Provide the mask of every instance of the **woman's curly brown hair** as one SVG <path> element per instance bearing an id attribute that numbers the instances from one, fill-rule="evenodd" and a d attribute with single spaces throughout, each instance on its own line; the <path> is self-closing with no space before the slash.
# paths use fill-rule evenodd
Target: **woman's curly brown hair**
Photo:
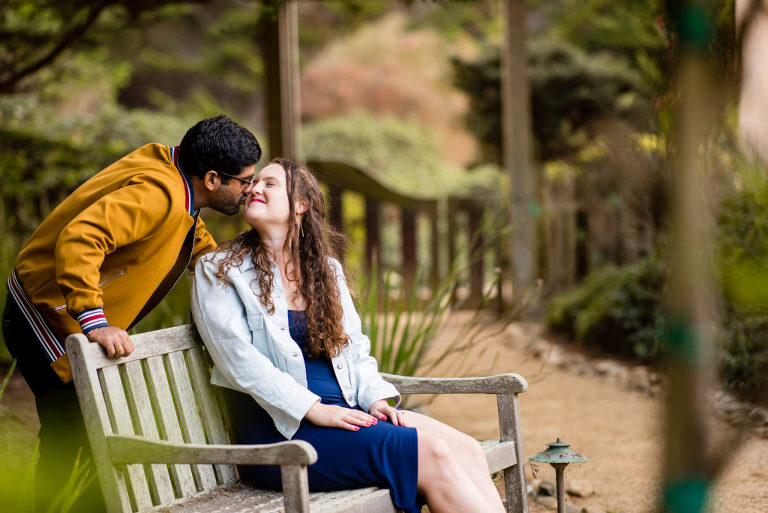
<path id="1" fill-rule="evenodd" d="M 298 282 L 299 293 L 306 302 L 305 314 L 309 336 L 307 355 L 314 358 L 323 355 L 330 357 L 337 356 L 347 343 L 347 337 L 342 324 L 342 310 L 336 272 L 330 261 L 330 257 L 338 257 L 345 241 L 343 236 L 325 223 L 325 202 L 318 182 L 308 169 L 289 160 L 277 158 L 269 163 L 281 165 L 286 173 L 286 184 L 290 210 L 289 219 L 296 219 L 295 206 L 298 200 L 306 201 L 307 209 L 301 216 L 299 222 L 290 224 L 283 250 L 286 259 L 299 264 L 299 276 L 289 275 L 288 280 Z M 274 276 L 272 269 L 274 253 L 262 240 L 257 230 L 252 229 L 221 245 L 226 255 L 219 261 L 216 275 L 218 280 L 227 284 L 226 274 L 230 268 L 241 266 L 246 255 L 251 254 L 255 267 L 260 292 L 259 299 L 270 314 L 274 313 L 274 304 L 271 298 Z"/>

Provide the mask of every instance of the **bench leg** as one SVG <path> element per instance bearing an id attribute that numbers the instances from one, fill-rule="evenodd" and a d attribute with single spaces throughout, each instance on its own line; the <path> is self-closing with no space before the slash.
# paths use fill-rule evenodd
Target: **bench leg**
<path id="1" fill-rule="evenodd" d="M 519 405 L 516 394 L 497 394 L 497 402 L 499 415 L 500 437 L 502 441 L 514 440 L 517 464 L 504 470 L 504 476 L 507 513 L 528 513 L 527 492 L 527 486 L 525 478 L 525 461 L 523 452 L 522 435 L 520 424 Z"/>
<path id="2" fill-rule="evenodd" d="M 283 465 L 281 469 L 282 484 L 284 499 L 285 513 L 309 513 L 309 495 L 307 470 L 306 466 L 296 465 Z"/>

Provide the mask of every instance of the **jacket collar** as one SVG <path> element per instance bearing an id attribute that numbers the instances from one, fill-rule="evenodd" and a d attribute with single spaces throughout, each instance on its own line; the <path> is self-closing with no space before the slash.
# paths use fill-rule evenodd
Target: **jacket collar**
<path id="1" fill-rule="evenodd" d="M 243 274 L 250 271 L 255 269 L 255 264 L 251 253 L 247 253 L 243 258 L 243 263 L 236 268 Z M 272 261 L 272 271 L 276 278 L 274 288 L 282 291 L 282 281 L 280 278 L 280 271 L 276 263 L 277 262 Z"/>
<path id="2" fill-rule="evenodd" d="M 236 268 L 243 274 L 255 268 L 255 265 L 251 253 L 247 253 L 243 258 L 243 263 Z"/>
<path id="3" fill-rule="evenodd" d="M 169 147 L 174 165 L 182 176 L 185 188 L 185 207 L 189 214 L 194 217 L 198 212 L 194 209 L 194 190 L 189 175 L 182 169 L 178 160 L 179 152 L 179 146 L 171 146 Z"/>

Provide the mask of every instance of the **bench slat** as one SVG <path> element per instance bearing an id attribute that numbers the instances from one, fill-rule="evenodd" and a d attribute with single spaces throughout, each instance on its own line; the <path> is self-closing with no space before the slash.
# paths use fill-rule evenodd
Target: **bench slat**
<path id="1" fill-rule="evenodd" d="M 154 413 L 150 400 L 146 382 L 140 361 L 127 362 L 123 367 L 128 386 L 126 388 L 128 404 L 138 425 L 138 434 L 153 440 L 160 440 Z M 153 464 L 147 466 L 150 489 L 154 502 L 160 504 L 171 502 L 176 498 L 174 494 L 167 465 L 163 464 Z"/>
<path id="2" fill-rule="evenodd" d="M 354 513 L 362 511 L 369 513 L 398 513 L 391 501 L 391 496 L 388 489 L 367 488 L 359 490 L 310 494 L 311 513 Z"/>
<path id="3" fill-rule="evenodd" d="M 128 405 L 118 367 L 112 366 L 104 368 L 100 371 L 101 386 L 106 400 L 107 408 L 115 433 L 128 435 L 135 434 Z M 135 507 L 139 510 L 147 508 L 152 506 L 152 501 L 144 470 L 143 465 L 126 465 L 127 481 Z"/>
<path id="4" fill-rule="evenodd" d="M 114 365 L 126 363 L 130 361 L 141 360 L 153 356 L 161 355 L 184 350 L 203 345 L 194 326 L 190 324 L 130 336 L 135 348 L 130 355 L 118 358 L 111 358 L 107 356 L 105 351 L 99 344 L 91 343 L 83 348 L 84 355 L 89 360 L 89 364 L 97 369 Z"/>
<path id="5" fill-rule="evenodd" d="M 150 396 L 156 411 L 159 430 L 161 439 L 177 443 L 184 442 L 169 383 L 167 378 L 164 361 L 162 356 L 149 357 L 145 362 L 147 378 L 150 384 Z M 174 464 L 169 467 L 174 488 L 178 497 L 189 496 L 197 492 L 190 465 L 180 464 Z"/>
<path id="6" fill-rule="evenodd" d="M 196 399 L 194 395 L 184 355 L 180 352 L 167 354 L 167 366 L 172 392 L 174 396 L 179 419 L 185 443 L 206 443 L 205 432 L 198 412 Z M 211 465 L 192 465 L 192 471 L 199 490 L 211 489 L 217 486 L 214 470 Z"/>
<path id="7" fill-rule="evenodd" d="M 197 396 L 209 444 L 225 444 L 229 443 L 216 398 L 209 382 L 210 374 L 207 360 L 201 346 L 187 350 L 187 360 L 190 372 L 190 377 L 194 388 L 197 392 Z M 233 484 L 237 479 L 234 467 L 230 465 L 215 465 L 219 485 Z"/>
<path id="8" fill-rule="evenodd" d="M 217 512 L 236 513 L 251 513 L 255 511 L 262 513 L 280 513 L 284 512 L 282 493 L 259 489 L 239 483 L 233 486 L 223 487 L 196 496 L 191 500 L 183 503 L 179 502 L 154 509 L 155 513 L 213 513 Z M 368 513 L 397 513 L 391 501 L 389 490 L 371 487 L 363 489 L 331 492 L 310 493 L 309 498 L 311 513 L 350 513 L 364 511 Z"/>
<path id="9" fill-rule="evenodd" d="M 282 493 L 274 491 L 257 489 L 241 483 L 204 491 L 187 498 L 177 500 L 174 503 L 158 506 L 149 511 L 156 513 L 214 513 L 218 512 L 235 513 L 251 513 L 255 512 L 262 513 L 266 508 L 278 506 L 283 509 L 283 498 Z"/>

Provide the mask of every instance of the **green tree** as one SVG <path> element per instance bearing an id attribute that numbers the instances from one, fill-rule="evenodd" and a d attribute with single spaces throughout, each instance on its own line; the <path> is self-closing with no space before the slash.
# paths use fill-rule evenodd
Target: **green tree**
<path id="1" fill-rule="evenodd" d="M 69 51 L 92 47 L 98 44 L 107 36 L 113 36 L 127 27 L 135 26 L 148 16 L 162 14 L 169 5 L 200 3 L 206 0 L 98 0 L 94 1 L 72 0 L 7 0 L 0 13 L 0 95 L 31 89 L 43 71 L 49 70 Z"/>
<path id="2" fill-rule="evenodd" d="M 626 118 L 648 130 L 647 121 L 650 108 L 638 73 L 624 65 L 622 61 L 607 54 L 590 55 L 573 45 L 561 40 L 544 39 L 532 42 L 529 54 L 529 68 L 531 87 L 534 138 L 538 156 L 544 160 L 562 157 L 581 147 L 591 138 L 589 132 L 592 123 L 601 118 L 615 116 Z M 477 138 L 482 148 L 480 160 L 499 163 L 501 158 L 501 135 L 500 56 L 497 48 L 492 48 L 485 56 L 473 61 L 453 59 L 456 85 L 469 94 L 470 104 L 466 117 L 467 126 Z"/>

